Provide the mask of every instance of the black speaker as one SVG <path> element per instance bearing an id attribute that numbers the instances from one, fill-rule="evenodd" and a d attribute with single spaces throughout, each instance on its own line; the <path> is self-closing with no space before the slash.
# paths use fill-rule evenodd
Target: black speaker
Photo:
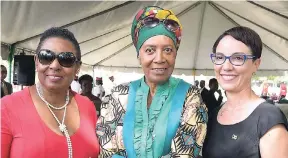
<path id="1" fill-rule="evenodd" d="M 28 55 L 15 55 L 14 58 L 14 63 L 13 80 L 13 84 L 15 85 L 19 85 L 30 86 L 35 84 L 35 67 L 34 56 Z"/>

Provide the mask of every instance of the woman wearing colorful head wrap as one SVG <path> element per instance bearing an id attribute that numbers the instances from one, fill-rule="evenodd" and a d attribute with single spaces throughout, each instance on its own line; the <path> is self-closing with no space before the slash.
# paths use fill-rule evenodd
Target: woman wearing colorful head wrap
<path id="1" fill-rule="evenodd" d="M 134 158 L 138 157 L 145 158 L 158 158 L 162 156 L 181 157 L 197 157 L 201 149 L 206 133 L 206 124 L 208 119 L 206 106 L 202 103 L 199 90 L 182 80 L 170 76 L 174 69 L 177 52 L 180 44 L 182 27 L 178 19 L 172 11 L 163 9 L 158 7 L 146 7 L 138 12 L 134 19 L 131 31 L 132 39 L 137 51 L 137 56 L 142 67 L 145 76 L 141 79 L 125 84 L 120 85 L 113 89 L 112 93 L 109 97 L 109 102 L 102 104 L 101 115 L 97 124 L 97 133 L 101 146 L 101 157 L 125 157 Z"/>

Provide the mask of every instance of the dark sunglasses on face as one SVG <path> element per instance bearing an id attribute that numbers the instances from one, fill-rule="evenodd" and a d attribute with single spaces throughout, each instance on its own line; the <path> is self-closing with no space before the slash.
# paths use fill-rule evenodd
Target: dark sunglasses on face
<path id="1" fill-rule="evenodd" d="M 37 57 L 39 61 L 42 65 L 50 65 L 57 57 L 57 59 L 59 63 L 62 67 L 71 67 L 76 63 L 81 61 L 77 59 L 75 55 L 71 52 L 62 52 L 58 54 L 50 50 L 45 49 L 41 49 L 37 54 Z"/>

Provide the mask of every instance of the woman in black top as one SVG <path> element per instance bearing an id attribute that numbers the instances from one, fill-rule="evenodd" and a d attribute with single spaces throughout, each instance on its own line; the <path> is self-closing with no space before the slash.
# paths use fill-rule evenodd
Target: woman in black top
<path id="1" fill-rule="evenodd" d="M 251 88 L 251 80 L 252 76 L 257 70 L 261 62 L 262 42 L 258 34 L 252 30 L 246 27 L 235 27 L 224 32 L 216 41 L 213 47 L 213 52 L 211 57 L 214 67 L 216 77 L 221 87 L 226 91 L 227 97 L 227 102 L 211 115 L 211 119 L 208 123 L 208 129 L 203 148 L 203 157 L 206 158 L 288 158 L 288 127 L 287 120 L 281 110 L 277 107 L 266 102 L 255 94 Z"/>

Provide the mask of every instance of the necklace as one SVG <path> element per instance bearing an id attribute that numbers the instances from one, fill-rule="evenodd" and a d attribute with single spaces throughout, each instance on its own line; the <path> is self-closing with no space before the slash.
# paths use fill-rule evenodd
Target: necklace
<path id="1" fill-rule="evenodd" d="M 72 142 L 71 141 L 68 131 L 64 122 L 66 115 L 67 106 L 69 102 L 69 90 L 67 91 L 66 100 L 65 104 L 62 107 L 58 108 L 52 105 L 46 101 L 42 95 L 40 88 L 40 84 L 36 84 L 36 88 L 37 92 L 38 95 L 41 99 L 47 106 L 49 110 L 57 122 L 59 126 L 60 131 L 63 133 L 66 138 L 67 143 L 68 147 L 68 158 L 72 158 L 73 154 Z M 64 112 L 62 120 L 62 122 L 60 122 L 58 118 L 57 118 L 55 114 L 52 110 L 53 109 L 57 110 L 65 108 L 64 109 Z"/>
<path id="2" fill-rule="evenodd" d="M 64 105 L 60 107 L 56 107 L 52 105 L 44 99 L 41 92 L 41 88 L 39 84 L 36 84 L 36 89 L 39 96 L 44 103 L 50 107 L 55 110 L 62 110 L 63 109 L 68 105 L 69 101 L 69 90 L 67 91 L 66 100 L 64 101 L 66 101 Z"/>

